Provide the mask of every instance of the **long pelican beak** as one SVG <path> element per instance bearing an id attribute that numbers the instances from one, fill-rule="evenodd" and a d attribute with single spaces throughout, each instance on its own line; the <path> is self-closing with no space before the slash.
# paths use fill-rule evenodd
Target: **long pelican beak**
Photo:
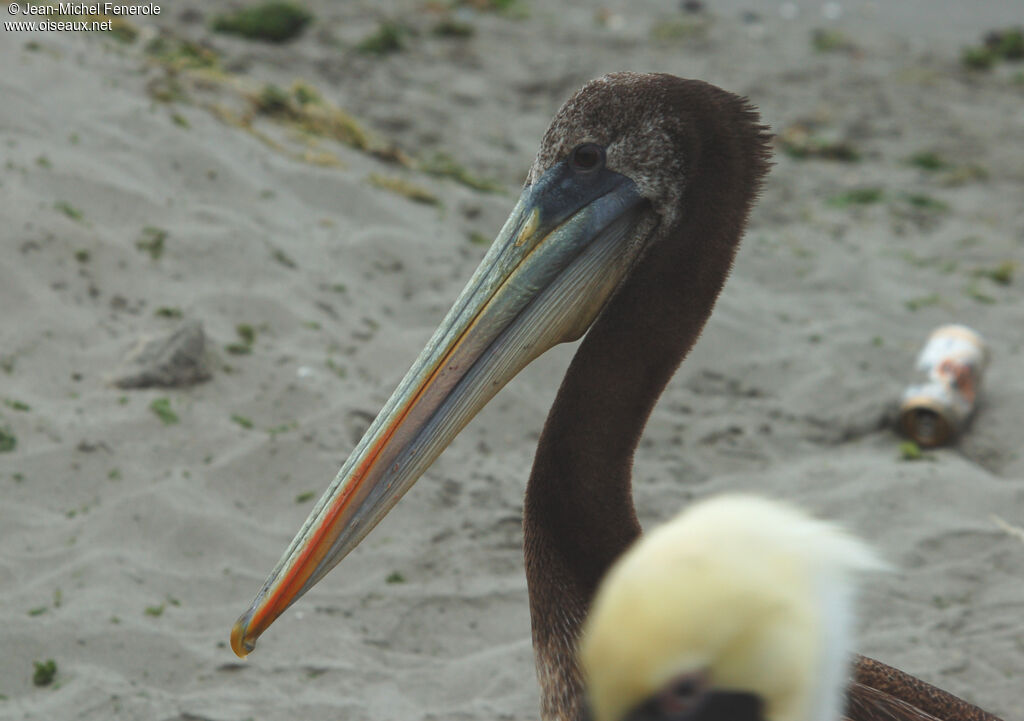
<path id="1" fill-rule="evenodd" d="M 642 246 L 638 234 L 650 228 L 648 206 L 631 179 L 606 169 L 582 174 L 563 162 L 551 168 L 535 184 L 527 186 L 488 253 L 424 349 L 329 486 L 250 605 L 231 631 L 231 647 L 240 658 L 248 654 L 271 623 L 345 557 L 379 522 L 477 412 L 520 370 L 552 346 L 582 336 L 628 271 Z"/>

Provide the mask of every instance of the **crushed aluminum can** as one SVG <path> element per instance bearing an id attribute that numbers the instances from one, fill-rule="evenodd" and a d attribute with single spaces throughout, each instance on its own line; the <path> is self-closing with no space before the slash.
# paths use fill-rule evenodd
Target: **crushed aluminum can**
<path id="1" fill-rule="evenodd" d="M 900 405 L 899 424 L 903 432 L 921 446 L 930 447 L 945 444 L 961 431 L 974 409 L 983 374 L 989 362 L 989 349 L 979 334 L 964 325 L 945 325 L 934 330 L 918 356 L 916 367 L 919 380 L 904 391 Z"/>

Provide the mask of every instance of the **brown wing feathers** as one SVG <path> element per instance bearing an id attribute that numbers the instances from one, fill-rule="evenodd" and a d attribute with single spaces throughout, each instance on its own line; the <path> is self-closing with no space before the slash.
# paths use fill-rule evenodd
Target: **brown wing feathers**
<path id="1" fill-rule="evenodd" d="M 855 660 L 853 678 L 848 693 L 848 715 L 855 721 L 872 721 L 876 719 L 897 718 L 912 721 L 916 719 L 938 719 L 942 721 L 1001 721 L 997 717 L 949 693 L 900 670 L 871 658 L 858 655 Z M 894 701 L 899 700 L 903 705 L 893 703 L 889 708 L 891 713 L 900 707 L 914 711 L 895 716 L 877 715 L 879 700 L 883 695 Z"/>

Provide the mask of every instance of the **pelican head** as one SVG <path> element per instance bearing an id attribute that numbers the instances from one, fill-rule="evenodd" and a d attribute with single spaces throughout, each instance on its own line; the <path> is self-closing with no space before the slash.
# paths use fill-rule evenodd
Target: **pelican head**
<path id="1" fill-rule="evenodd" d="M 644 297 L 659 283 L 680 297 L 669 305 L 691 307 L 702 324 L 732 262 L 742 228 L 768 163 L 768 138 L 753 109 L 744 100 L 704 83 L 660 75 L 618 73 L 590 82 L 561 108 L 547 132 L 517 204 L 474 275 L 315 507 L 231 633 L 232 648 L 242 657 L 253 649 L 260 634 L 356 546 L 427 469 L 472 417 L 518 372 L 551 346 L 580 338 L 613 303 L 613 296 Z M 636 277 L 638 267 L 650 267 L 649 277 Z M 720 272 L 702 272 L 709 264 Z"/>
<path id="2" fill-rule="evenodd" d="M 884 566 L 864 543 L 832 525 L 812 518 L 791 506 L 757 497 L 732 494 L 693 505 L 670 522 L 646 535 L 618 561 L 604 580 L 585 625 L 579 653 L 594 721 L 838 721 L 849 660 L 854 574 Z"/>

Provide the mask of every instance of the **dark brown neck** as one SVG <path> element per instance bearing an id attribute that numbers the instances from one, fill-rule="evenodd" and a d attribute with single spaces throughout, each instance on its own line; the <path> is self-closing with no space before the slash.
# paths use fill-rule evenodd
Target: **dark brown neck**
<path id="1" fill-rule="evenodd" d="M 655 229 L 657 237 L 590 330 L 573 359 L 545 424 L 527 489 L 524 510 L 525 563 L 529 589 L 535 653 L 542 690 L 542 718 L 546 721 L 574 721 L 583 718 L 581 684 L 575 658 L 576 638 L 598 584 L 612 562 L 641 533 L 632 500 L 631 469 L 635 449 L 657 399 L 702 330 L 728 274 L 752 202 L 766 166 L 762 134 L 757 126 L 747 125 L 747 148 L 735 136 L 724 142 L 727 147 L 704 147 L 695 190 L 686 196 L 676 227 Z"/>

